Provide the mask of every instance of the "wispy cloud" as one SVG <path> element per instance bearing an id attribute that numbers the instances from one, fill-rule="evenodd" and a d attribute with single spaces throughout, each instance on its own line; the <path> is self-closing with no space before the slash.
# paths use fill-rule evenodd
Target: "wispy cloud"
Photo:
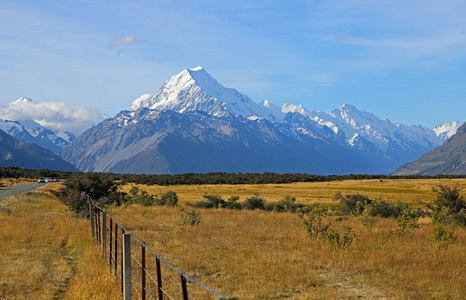
<path id="1" fill-rule="evenodd" d="M 137 38 L 130 36 L 120 39 L 114 39 L 110 41 L 108 45 L 110 48 L 114 48 L 132 44 L 140 43 L 144 42 L 143 41 Z"/>

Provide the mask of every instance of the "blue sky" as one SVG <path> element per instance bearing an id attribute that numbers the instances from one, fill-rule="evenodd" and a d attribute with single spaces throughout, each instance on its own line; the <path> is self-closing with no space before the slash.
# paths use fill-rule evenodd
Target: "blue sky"
<path id="1" fill-rule="evenodd" d="M 128 108 L 133 100 L 145 93 L 155 93 L 166 79 L 184 69 L 201 65 L 224 86 L 235 88 L 257 102 L 266 99 L 277 105 L 286 102 L 301 104 L 309 110 L 329 111 L 347 103 L 392 121 L 432 127 L 448 121 L 465 120 L 466 94 L 466 1 L 378 1 L 374 0 L 348 1 L 154 1 L 93 1 L 89 0 L 59 1 L 0 1 L 0 100 L 5 104 L 23 95 L 39 102 L 65 102 L 71 106 L 95 107 L 109 116 Z"/>

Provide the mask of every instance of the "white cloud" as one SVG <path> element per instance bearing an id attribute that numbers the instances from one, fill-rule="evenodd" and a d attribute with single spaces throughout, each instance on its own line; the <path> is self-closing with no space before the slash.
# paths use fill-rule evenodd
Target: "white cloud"
<path id="1" fill-rule="evenodd" d="M 142 43 L 143 41 L 139 39 L 134 37 L 129 36 L 121 39 L 114 39 L 109 42 L 109 47 L 112 48 L 138 43 Z"/>
<path id="2" fill-rule="evenodd" d="M 55 132 L 64 131 L 68 131 L 76 135 L 78 135 L 84 131 L 102 120 L 102 114 L 97 108 L 78 106 L 79 105 L 71 106 L 63 101 L 57 102 L 38 102 L 38 103 L 31 101 L 14 101 L 5 106 L 1 107 L 0 112 L 0 118 L 17 121 L 20 120 L 33 120 L 45 127 Z"/>

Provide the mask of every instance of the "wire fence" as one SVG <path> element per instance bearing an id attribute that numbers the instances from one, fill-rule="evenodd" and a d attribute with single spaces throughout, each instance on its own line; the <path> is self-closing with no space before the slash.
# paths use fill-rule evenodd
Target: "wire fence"
<path id="1" fill-rule="evenodd" d="M 101 247 L 103 259 L 107 261 L 110 270 L 119 280 L 123 299 L 127 300 L 132 298 L 144 300 L 149 299 L 180 299 L 187 300 L 189 290 L 189 297 L 195 299 L 227 299 L 226 297 L 185 274 L 163 259 L 130 233 L 120 224 L 100 207 L 88 196 L 91 222 L 92 235 Z"/>

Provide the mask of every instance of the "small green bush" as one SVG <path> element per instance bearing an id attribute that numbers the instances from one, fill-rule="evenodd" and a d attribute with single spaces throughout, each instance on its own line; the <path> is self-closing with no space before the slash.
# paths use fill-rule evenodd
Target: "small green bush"
<path id="1" fill-rule="evenodd" d="M 265 199 L 261 198 L 259 195 L 255 195 L 246 199 L 245 203 L 243 205 L 243 209 L 251 210 L 255 210 L 257 209 L 261 210 L 265 210 Z"/>
<path id="2" fill-rule="evenodd" d="M 303 223 L 307 232 L 311 238 L 315 239 L 324 237 L 330 226 L 332 222 L 325 222 L 323 218 L 327 215 L 327 211 L 326 207 L 314 205 L 313 207 L 309 207 L 305 212 L 303 211 L 299 212 L 298 215 L 303 221 Z"/>
<path id="3" fill-rule="evenodd" d="M 235 196 L 231 196 L 227 201 L 224 207 L 224 208 L 233 209 L 241 209 L 241 204 L 239 203 L 238 202 L 240 198 L 241 197 L 237 196 L 233 195 Z"/>
<path id="4" fill-rule="evenodd" d="M 163 206 L 177 206 L 178 202 L 178 197 L 176 193 L 176 192 L 170 190 L 160 196 L 160 198 L 155 199 L 155 203 L 158 205 Z"/>
<path id="5" fill-rule="evenodd" d="M 436 197 L 433 205 L 425 205 L 432 211 L 431 216 L 433 222 L 439 224 L 443 224 L 451 226 L 466 226 L 466 200 L 460 194 L 461 189 L 457 187 L 452 188 L 443 185 L 439 185 L 438 188 L 434 188 L 433 191 L 437 193 Z"/>
<path id="6" fill-rule="evenodd" d="M 126 202 L 129 204 L 137 204 L 145 206 L 151 206 L 155 204 L 156 202 L 156 198 L 152 195 L 148 194 L 148 192 L 144 190 L 141 190 L 137 187 L 132 187 L 127 196 Z"/>
<path id="7" fill-rule="evenodd" d="M 411 209 L 410 209 L 408 205 L 404 205 L 403 209 L 401 213 L 396 220 L 398 232 L 406 233 L 419 228 L 418 220 L 419 218 L 419 214 L 415 211 Z"/>
<path id="8" fill-rule="evenodd" d="M 433 239 L 436 242 L 439 249 L 443 249 L 445 250 L 456 241 L 456 237 L 453 232 L 454 231 L 445 229 L 443 225 L 438 225 L 434 227 Z"/>
<path id="9" fill-rule="evenodd" d="M 343 233 L 340 233 L 330 228 L 328 230 L 324 235 L 324 237 L 328 242 L 334 246 L 336 246 L 342 248 L 347 248 L 353 241 L 356 236 L 356 235 L 351 227 L 346 226 L 344 227 L 343 228 Z"/>
<path id="10" fill-rule="evenodd" d="M 201 221 L 200 217 L 200 213 L 198 213 L 193 209 L 192 211 L 188 211 L 181 207 L 180 212 L 181 212 L 180 216 L 181 220 L 180 225 L 185 226 L 187 225 L 192 226 L 197 226 L 199 225 Z"/>

